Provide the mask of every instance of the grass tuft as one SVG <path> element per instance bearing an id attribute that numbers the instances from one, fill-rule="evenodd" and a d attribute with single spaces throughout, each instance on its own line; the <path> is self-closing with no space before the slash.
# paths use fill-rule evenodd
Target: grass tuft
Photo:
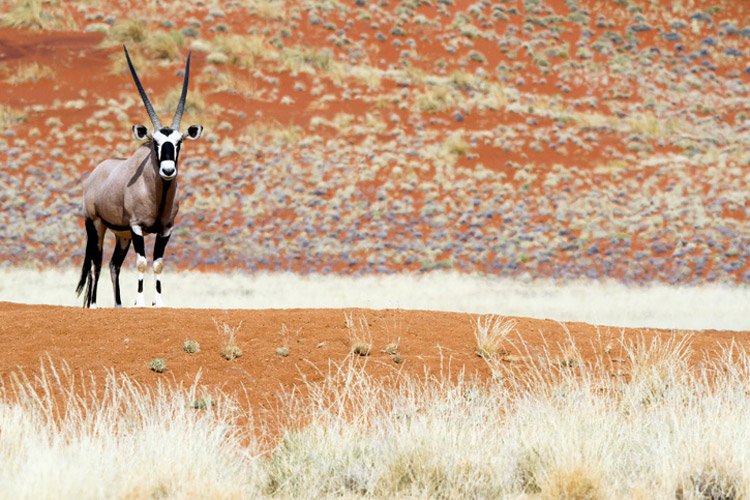
<path id="1" fill-rule="evenodd" d="M 242 325 L 242 320 L 237 326 L 233 327 L 224 322 L 220 322 L 214 319 L 214 323 L 219 334 L 226 337 L 226 343 L 222 346 L 221 354 L 224 359 L 231 361 L 242 356 L 242 351 L 236 342 L 236 335 L 239 331 Z"/>
<path id="2" fill-rule="evenodd" d="M 495 358 L 496 356 L 507 354 L 507 351 L 503 347 L 509 334 L 515 329 L 517 323 L 514 319 L 504 320 L 501 316 L 493 315 L 487 316 L 479 316 L 473 324 L 474 336 L 476 340 L 477 346 L 476 354 L 481 357 L 487 359 Z"/>
<path id="3" fill-rule="evenodd" d="M 166 361 L 162 358 L 154 358 L 148 365 L 149 369 L 157 373 L 164 373 L 167 369 L 167 365 Z"/>
<path id="4" fill-rule="evenodd" d="M 51 14 L 49 9 L 45 4 L 52 2 L 39 0 L 15 0 L 9 12 L 4 15 L 0 21 L 0 25 L 7 27 L 24 29 L 45 30 L 59 29 L 65 24 L 70 25 L 71 20 L 67 19 L 67 23 L 62 23 Z"/>
<path id="5" fill-rule="evenodd" d="M 364 316 L 361 316 L 355 321 L 352 314 L 345 314 L 345 322 L 349 337 L 350 343 L 350 352 L 362 356 L 368 356 L 372 348 L 372 338 L 368 322 Z"/>
<path id="6" fill-rule="evenodd" d="M 191 354 L 198 353 L 200 350 L 200 346 L 198 342 L 194 340 L 185 340 L 183 344 L 183 350 L 188 353 Z"/>
<path id="7" fill-rule="evenodd" d="M 14 85 L 37 82 L 42 79 L 50 79 L 54 76 L 54 72 L 51 67 L 43 65 L 34 62 L 29 64 L 24 64 L 14 69 L 10 75 L 4 81 L 9 84 Z"/>

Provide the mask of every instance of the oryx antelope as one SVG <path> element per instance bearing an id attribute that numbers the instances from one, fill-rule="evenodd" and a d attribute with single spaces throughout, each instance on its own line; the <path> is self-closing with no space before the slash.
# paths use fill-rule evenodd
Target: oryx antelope
<path id="1" fill-rule="evenodd" d="M 148 266 L 145 254 L 144 235 L 152 233 L 156 235 L 153 257 L 153 267 L 155 282 L 154 306 L 162 306 L 160 276 L 163 269 L 163 257 L 178 210 L 178 163 L 181 144 L 184 138 L 195 140 L 200 137 L 203 129 L 201 125 L 191 125 L 184 133 L 179 130 L 187 96 L 190 64 L 190 53 L 187 58 L 179 103 L 170 126 L 163 127 L 138 77 L 127 50 L 123 46 L 129 69 L 153 126 L 153 133 L 143 125 L 134 125 L 132 129 L 136 140 L 145 142 L 128 159 L 108 159 L 99 164 L 84 182 L 84 211 L 87 242 L 80 280 L 76 289 L 79 295 L 86 288 L 84 307 L 96 308 L 97 288 L 101 268 L 104 238 L 107 228 L 116 235 L 116 244 L 110 263 L 110 270 L 114 291 L 115 307 L 121 307 L 119 273 L 132 241 L 137 255 L 138 287 L 135 306 L 144 306 L 143 278 Z"/>

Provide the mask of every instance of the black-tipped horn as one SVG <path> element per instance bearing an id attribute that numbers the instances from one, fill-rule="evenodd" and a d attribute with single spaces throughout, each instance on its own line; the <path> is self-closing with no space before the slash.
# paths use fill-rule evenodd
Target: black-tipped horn
<path id="1" fill-rule="evenodd" d="M 129 56 L 129 54 L 125 45 L 123 45 L 124 50 L 129 68 L 140 95 L 155 129 L 158 130 L 162 128 L 160 121 L 139 79 L 135 69 Z"/>
<path id="2" fill-rule="evenodd" d="M 178 131 L 182 117 L 184 110 L 188 88 L 189 75 L 190 63 L 191 52 L 188 53 L 183 82 L 183 85 L 179 102 L 173 120 L 171 128 Z"/>

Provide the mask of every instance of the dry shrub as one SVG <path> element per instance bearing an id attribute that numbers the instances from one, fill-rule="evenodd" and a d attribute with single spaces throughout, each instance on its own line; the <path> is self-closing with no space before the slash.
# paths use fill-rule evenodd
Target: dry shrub
<path id="1" fill-rule="evenodd" d="M 517 322 L 515 319 L 505 320 L 502 316 L 494 315 L 479 316 L 473 324 L 474 335 L 477 345 L 477 355 L 486 359 L 493 358 L 498 355 L 502 355 L 507 353 L 503 347 L 509 334 L 515 329 Z"/>
<path id="2" fill-rule="evenodd" d="M 254 68 L 256 59 L 267 60 L 273 59 L 277 57 L 276 51 L 261 36 L 251 35 L 224 34 L 222 35 L 217 35 L 211 42 L 212 51 L 209 55 L 209 59 L 214 58 L 210 61 L 219 64 L 229 64 L 244 69 L 250 69 Z M 222 57 L 217 57 L 219 53 Z"/>
<path id="3" fill-rule="evenodd" d="M 13 126 L 21 123 L 25 121 L 27 116 L 26 112 L 0 104 L 0 127 L 4 128 Z"/>
<path id="4" fill-rule="evenodd" d="M 14 0 L 11 10 L 4 15 L 0 21 L 0 25 L 13 28 L 42 30 L 69 29 L 74 27 L 74 23 L 72 19 L 69 15 L 56 16 L 52 7 L 60 7 L 59 1 L 53 0 Z"/>
<path id="5" fill-rule="evenodd" d="M 180 31 L 175 30 L 167 32 L 159 31 L 154 33 L 146 40 L 145 45 L 149 53 L 155 58 L 164 60 L 175 61 L 184 59 L 187 55 L 183 53 L 184 38 Z"/>
<path id="6" fill-rule="evenodd" d="M 365 317 L 361 315 L 355 322 L 352 313 L 345 314 L 345 322 L 350 342 L 350 352 L 362 356 L 368 356 L 372 348 L 372 337 L 369 325 Z"/>
<path id="7" fill-rule="evenodd" d="M 592 467 L 579 466 L 568 470 L 555 470 L 548 474 L 540 489 L 540 498 L 544 499 L 567 500 L 597 500 L 607 497 L 603 479 Z"/>
<path id="8" fill-rule="evenodd" d="M 37 82 L 38 80 L 45 79 L 51 79 L 55 74 L 51 67 L 39 64 L 35 62 L 28 64 L 24 64 L 14 69 L 10 75 L 5 80 L 8 84 L 14 85 Z"/>
<path id="9" fill-rule="evenodd" d="M 237 326 L 233 327 L 225 322 L 221 322 L 213 319 L 218 334 L 226 337 L 226 342 L 223 346 L 221 352 L 223 358 L 229 361 L 231 361 L 242 356 L 242 351 L 236 342 L 236 336 L 242 325 L 242 320 Z"/>
<path id="10" fill-rule="evenodd" d="M 139 45 L 145 42 L 148 37 L 148 27 L 145 20 L 136 18 L 124 18 L 116 21 L 112 26 L 107 33 L 107 38 L 104 45 L 119 45 L 123 44 L 130 45 Z"/>
<path id="11" fill-rule="evenodd" d="M 189 88 L 185 104 L 184 111 L 180 127 L 184 128 L 195 123 L 202 123 L 207 129 L 206 120 L 200 121 L 198 120 L 205 118 L 206 105 L 204 96 L 198 88 Z M 158 104 L 154 104 L 160 116 L 166 117 L 161 119 L 170 124 L 180 99 L 182 88 L 182 81 L 167 92 L 165 96 L 158 100 Z"/>

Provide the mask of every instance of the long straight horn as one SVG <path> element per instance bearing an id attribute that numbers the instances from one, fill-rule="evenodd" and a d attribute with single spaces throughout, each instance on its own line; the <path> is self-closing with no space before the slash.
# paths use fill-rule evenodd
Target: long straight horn
<path id="1" fill-rule="evenodd" d="M 124 50 L 129 68 L 140 95 L 155 129 L 158 130 L 162 128 L 160 121 L 139 79 L 128 53 L 127 48 L 123 45 Z"/>
<path id="2" fill-rule="evenodd" d="M 183 85 L 179 102 L 173 120 L 171 127 L 174 130 L 178 130 L 179 128 L 182 117 L 184 110 L 188 88 L 191 52 L 189 52 L 188 55 L 184 74 Z"/>

